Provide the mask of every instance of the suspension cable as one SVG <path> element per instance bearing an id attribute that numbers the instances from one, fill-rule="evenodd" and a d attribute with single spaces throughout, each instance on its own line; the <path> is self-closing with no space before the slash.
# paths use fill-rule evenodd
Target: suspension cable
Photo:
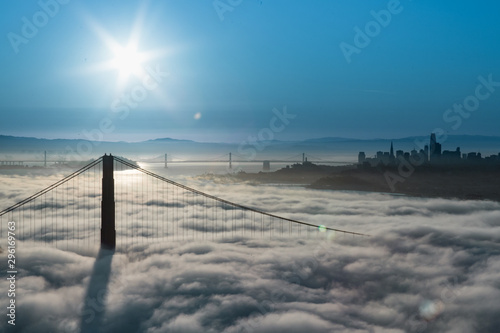
<path id="1" fill-rule="evenodd" d="M 62 179 L 50 186 L 42 190 L 23 200 L 4 210 L 0 212 L 0 216 L 2 216 L 9 212 L 14 210 L 28 203 L 46 193 L 60 186 L 91 168 L 93 167 L 102 161 L 102 157 L 101 157 L 76 171 Z"/>
<path id="2" fill-rule="evenodd" d="M 158 175 L 126 161 L 118 157 L 114 156 L 114 159 L 133 169 L 137 170 L 143 173 L 183 189 L 203 196 L 231 206 L 265 215 L 270 217 L 279 219 L 311 227 L 320 228 L 326 231 L 326 230 L 338 232 L 360 236 L 364 236 L 368 237 L 370 235 L 361 233 L 343 230 L 329 227 L 325 226 L 321 226 L 309 223 L 287 218 L 283 217 L 273 214 L 262 211 L 257 209 L 245 206 L 226 200 L 220 198 L 200 191 L 195 189 L 181 184 Z"/>

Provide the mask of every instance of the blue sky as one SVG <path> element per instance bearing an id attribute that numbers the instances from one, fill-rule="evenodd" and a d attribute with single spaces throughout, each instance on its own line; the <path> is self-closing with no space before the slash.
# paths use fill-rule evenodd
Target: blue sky
<path id="1" fill-rule="evenodd" d="M 284 0 L 89 1 L 43 0 L 8 2 L 0 14 L 0 27 L 3 38 L 0 44 L 0 60 L 2 65 L 0 134 L 54 138 L 87 138 L 90 132 L 101 139 L 134 141 L 162 137 L 215 141 L 238 142 L 269 128 L 275 109 L 296 116 L 272 135 L 274 139 L 289 140 L 328 136 L 364 138 L 395 138 L 414 135 L 426 135 L 437 127 L 451 134 L 474 134 L 497 135 L 500 118 L 500 87 L 480 88 L 483 97 L 476 106 L 472 98 L 473 111 L 460 114 L 452 110 L 454 104 L 475 96 L 481 75 L 487 81 L 500 82 L 499 2 L 485 1 L 479 5 L 468 1 L 401 0 L 377 1 L 346 0 L 309 2 Z M 117 46 L 126 47 L 135 41 L 135 56 L 124 69 Z M 356 37 L 365 43 L 347 58 L 340 45 L 356 47 Z M 364 38 L 357 35 L 356 26 L 363 32 Z M 129 95 L 128 105 L 123 98 Z"/>

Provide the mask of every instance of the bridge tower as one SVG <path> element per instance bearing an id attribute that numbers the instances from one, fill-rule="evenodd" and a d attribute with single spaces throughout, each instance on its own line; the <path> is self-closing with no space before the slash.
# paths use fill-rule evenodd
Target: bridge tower
<path id="1" fill-rule="evenodd" d="M 102 190 L 101 215 L 101 247 L 109 249 L 115 249 L 116 245 L 115 214 L 114 187 L 114 179 L 113 177 L 114 167 L 113 168 L 114 158 L 111 154 L 103 156 L 103 167 Z"/>
<path id="2" fill-rule="evenodd" d="M 164 168 L 168 168 L 167 159 L 167 153 L 165 153 L 164 162 Z"/>
<path id="3" fill-rule="evenodd" d="M 229 169 L 232 169 L 232 154 L 230 151 L 229 156 Z"/>

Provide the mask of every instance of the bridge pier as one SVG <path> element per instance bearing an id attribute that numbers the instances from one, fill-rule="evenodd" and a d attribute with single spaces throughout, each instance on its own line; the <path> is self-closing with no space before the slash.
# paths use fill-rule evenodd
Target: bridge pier
<path id="1" fill-rule="evenodd" d="M 115 249 L 116 245 L 115 214 L 114 187 L 114 179 L 113 177 L 114 167 L 113 168 L 114 158 L 111 154 L 103 156 L 103 167 L 102 190 L 101 215 L 101 248 Z"/>

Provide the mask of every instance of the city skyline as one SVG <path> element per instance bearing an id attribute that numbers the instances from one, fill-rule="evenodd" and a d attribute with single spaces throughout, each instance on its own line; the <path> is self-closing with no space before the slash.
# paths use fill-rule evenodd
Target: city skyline
<path id="1" fill-rule="evenodd" d="M 433 165 L 446 165 L 450 166 L 455 165 L 468 165 L 475 166 L 496 164 L 500 164 L 500 153 L 482 157 L 481 151 L 475 152 L 470 152 L 464 153 L 459 145 L 455 150 L 444 150 L 442 143 L 437 141 L 436 133 L 431 133 L 428 145 L 424 142 L 414 142 L 420 147 L 414 147 L 409 153 L 398 148 L 394 154 L 394 145 L 392 140 L 389 152 L 377 151 L 373 157 L 368 157 L 364 151 L 358 153 L 358 164 L 364 166 L 377 166 L 381 165 L 388 166 L 392 166 L 407 163 L 412 166 Z"/>

